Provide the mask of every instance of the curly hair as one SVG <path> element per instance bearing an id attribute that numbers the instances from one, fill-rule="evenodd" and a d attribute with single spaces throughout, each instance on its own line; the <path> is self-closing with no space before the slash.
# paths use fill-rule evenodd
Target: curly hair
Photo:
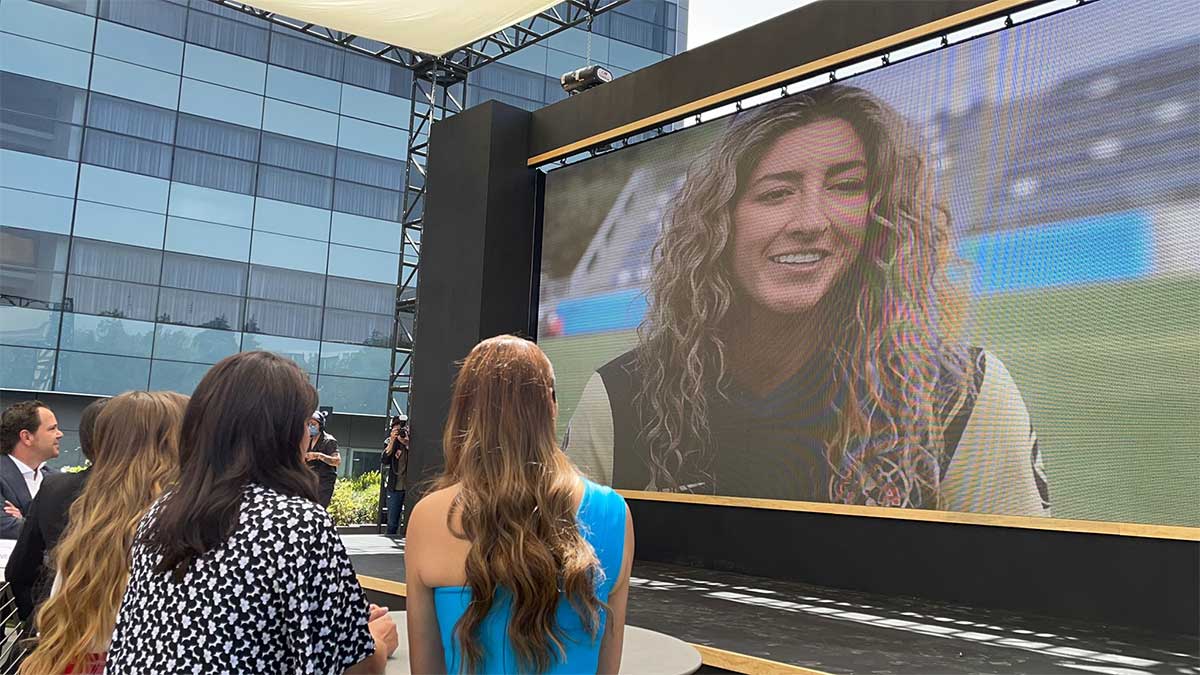
<path id="1" fill-rule="evenodd" d="M 713 484 L 714 445 L 708 425 L 712 396 L 724 397 L 728 381 L 728 346 L 738 338 L 729 313 L 739 295 L 729 259 L 733 237 L 732 210 L 757 163 L 781 135 L 815 121 L 833 119 L 847 121 L 865 145 L 868 167 L 869 221 L 863 248 L 852 267 L 821 301 L 839 307 L 823 327 L 835 385 L 829 399 L 836 419 L 824 436 L 826 470 L 813 487 L 833 502 L 922 507 L 937 499 L 943 443 L 938 407 L 961 389 L 969 367 L 968 349 L 955 338 L 959 294 L 946 275 L 951 258 L 949 214 L 934 200 L 921 138 L 894 109 L 860 88 L 832 84 L 738 114 L 707 154 L 692 165 L 656 242 L 647 316 L 639 330 L 637 364 L 644 378 L 634 401 L 645 416 L 642 437 L 649 449 L 650 489 L 679 491 L 694 483 Z"/>

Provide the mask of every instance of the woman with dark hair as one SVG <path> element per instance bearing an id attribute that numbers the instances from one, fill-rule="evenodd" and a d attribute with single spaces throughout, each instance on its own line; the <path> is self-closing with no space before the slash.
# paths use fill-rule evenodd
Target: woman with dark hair
<path id="1" fill-rule="evenodd" d="M 303 372 L 292 361 L 267 352 L 245 352 L 228 357 L 212 367 L 198 385 L 185 412 L 181 434 L 179 482 L 155 504 L 138 527 L 128 588 L 118 617 L 107 672 L 115 674 L 153 672 L 267 672 L 307 673 L 382 672 L 398 638 L 385 609 L 368 606 L 345 550 L 326 512 L 316 504 L 316 478 L 304 463 L 301 452 L 306 423 L 316 404 L 316 393 Z"/>
<path id="2" fill-rule="evenodd" d="M 5 569 L 5 580 L 9 582 L 17 604 L 18 616 L 23 620 L 30 618 L 36 604 L 40 604 L 48 595 L 54 575 L 53 569 L 45 564 L 46 553 L 54 548 L 67 525 L 70 506 L 76 500 L 91 474 L 92 468 L 89 466 L 81 471 L 72 473 L 55 473 L 48 475 L 26 514 L 18 539 Z M 86 406 L 80 415 L 79 430 L 80 452 L 89 463 L 94 461 L 92 438 L 97 417 L 109 399 L 98 399 Z"/>
<path id="3" fill-rule="evenodd" d="M 318 410 L 312 414 L 306 425 L 306 436 L 304 440 L 304 457 L 310 469 L 314 471 L 318 479 L 317 502 L 326 509 L 330 504 L 336 483 L 338 468 L 341 462 L 338 443 L 335 437 L 326 430 L 327 412 Z"/>
<path id="4" fill-rule="evenodd" d="M 1024 515 L 1047 515 L 1049 499 L 1036 438 L 1023 399 L 1002 362 L 963 339 L 963 293 L 949 281 L 953 250 L 948 212 L 935 200 L 922 139 L 892 108 L 870 93 L 852 86 L 828 85 L 738 114 L 706 155 L 693 165 L 656 242 L 647 316 L 636 348 L 599 369 L 586 387 L 570 425 L 568 452 L 591 476 L 621 488 Z"/>
<path id="5" fill-rule="evenodd" d="M 413 673 L 615 673 L 620 663 L 633 543 L 632 523 L 624 501 L 616 492 L 584 479 L 557 446 L 555 434 L 556 407 L 553 370 L 545 354 L 533 343 L 509 335 L 484 340 L 471 351 L 458 374 L 443 439 L 446 466 L 434 489 L 413 508 L 407 533 L 406 574 L 410 665 Z"/>

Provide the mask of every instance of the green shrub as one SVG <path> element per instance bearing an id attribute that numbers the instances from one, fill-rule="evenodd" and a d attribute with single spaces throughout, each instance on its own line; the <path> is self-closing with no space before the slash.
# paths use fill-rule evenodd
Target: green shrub
<path id="1" fill-rule="evenodd" d="M 381 475 L 379 471 L 371 471 L 354 478 L 338 477 L 328 511 L 334 523 L 340 526 L 376 523 L 378 515 Z"/>

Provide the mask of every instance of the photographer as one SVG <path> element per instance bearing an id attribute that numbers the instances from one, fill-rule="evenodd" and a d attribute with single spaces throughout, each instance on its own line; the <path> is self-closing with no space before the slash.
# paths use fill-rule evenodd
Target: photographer
<path id="1" fill-rule="evenodd" d="M 400 525 L 405 496 L 409 441 L 409 431 L 407 417 L 402 414 L 392 418 L 390 432 L 382 458 L 385 486 L 388 523 L 386 534 L 391 535 L 397 534 Z"/>

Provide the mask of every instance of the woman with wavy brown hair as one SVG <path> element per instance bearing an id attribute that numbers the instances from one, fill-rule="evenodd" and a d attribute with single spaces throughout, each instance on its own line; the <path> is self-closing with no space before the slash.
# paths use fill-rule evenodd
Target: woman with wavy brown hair
<path id="1" fill-rule="evenodd" d="M 133 391 L 109 399 L 97 417 L 93 434 L 94 465 L 84 489 L 70 508 L 68 528 L 51 555 L 57 575 L 51 596 L 36 614 L 37 647 L 23 663 L 19 672 L 29 674 L 101 672 L 129 574 L 131 546 L 138 523 L 152 503 L 178 475 L 178 439 L 187 397 L 176 393 Z"/>
<path id="2" fill-rule="evenodd" d="M 587 385 L 570 424 L 568 453 L 590 476 L 622 488 L 870 505 L 1045 516 L 1049 500 L 1036 439 L 1021 395 L 1001 361 L 971 344 L 962 336 L 964 293 L 951 282 L 953 244 L 948 212 L 936 199 L 922 137 L 897 113 L 873 94 L 852 86 L 828 85 L 738 114 L 707 153 L 692 166 L 655 245 L 648 311 L 636 348 L 599 369 Z"/>
<path id="3" fill-rule="evenodd" d="M 620 663 L 633 543 L 632 524 L 623 499 L 613 491 L 584 479 L 560 450 L 555 437 L 556 404 L 553 368 L 544 353 L 533 343 L 510 335 L 484 340 L 471 351 L 458 374 L 443 438 L 446 466 L 434 489 L 414 507 L 407 534 L 406 569 L 409 650 L 412 673 L 491 673 L 615 673 Z"/>

